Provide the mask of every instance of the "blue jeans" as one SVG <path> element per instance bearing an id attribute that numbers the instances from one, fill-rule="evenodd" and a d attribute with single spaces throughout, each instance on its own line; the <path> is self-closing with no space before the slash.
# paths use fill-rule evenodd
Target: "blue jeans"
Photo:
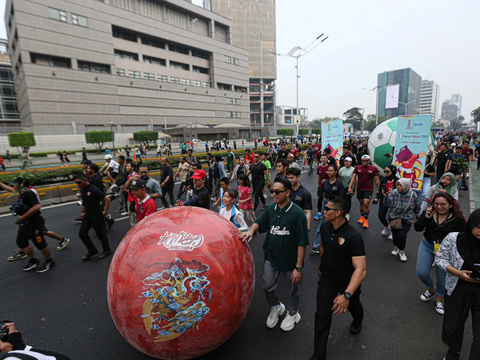
<path id="1" fill-rule="evenodd" d="M 430 271 L 435 258 L 434 249 L 434 245 L 430 243 L 424 238 L 423 238 L 419 246 L 417 258 L 416 273 L 420 280 L 429 288 L 434 287 L 434 281 L 430 275 Z M 439 267 L 435 265 L 436 279 L 437 282 L 436 287 L 436 294 L 443 298 L 445 294 L 445 285 L 446 271 Z"/>
<path id="2" fill-rule="evenodd" d="M 319 249 L 321 242 L 321 238 L 320 229 L 322 224 L 325 223 L 324 209 L 328 201 L 327 199 L 323 199 L 321 214 L 321 220 L 316 232 L 315 237 L 313 248 Z"/>
<path id="3" fill-rule="evenodd" d="M 418 195 L 420 205 L 422 205 L 427 193 L 431 186 L 431 178 L 429 177 L 424 177 L 423 181 L 422 192 L 419 192 Z"/>

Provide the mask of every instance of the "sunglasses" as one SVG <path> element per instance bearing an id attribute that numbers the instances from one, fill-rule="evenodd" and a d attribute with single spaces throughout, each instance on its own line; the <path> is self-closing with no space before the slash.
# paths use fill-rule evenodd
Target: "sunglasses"
<path id="1" fill-rule="evenodd" d="M 80 181 L 75 181 L 76 184 L 81 184 L 84 182 Z"/>
<path id="2" fill-rule="evenodd" d="M 332 208 L 327 206 L 324 206 L 324 211 L 332 211 L 330 210 L 345 212 L 339 209 Z"/>
<path id="3" fill-rule="evenodd" d="M 279 190 L 272 190 L 271 193 L 277 195 L 278 195 L 287 191 L 289 190 L 281 190 L 283 191 Z"/>
<path id="4" fill-rule="evenodd" d="M 386 170 L 383 172 L 387 173 L 391 173 L 391 171 L 390 170 Z"/>

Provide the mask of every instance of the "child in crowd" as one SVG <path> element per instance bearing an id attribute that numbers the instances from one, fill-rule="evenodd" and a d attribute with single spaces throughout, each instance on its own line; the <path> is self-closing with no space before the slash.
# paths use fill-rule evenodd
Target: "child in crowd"
<path id="1" fill-rule="evenodd" d="M 239 198 L 238 205 L 241 213 L 253 223 L 256 219 L 255 214 L 253 209 L 254 205 L 252 200 L 252 196 L 251 185 L 248 176 L 245 174 L 241 174 L 238 178 L 239 187 L 238 185 Z"/>
<path id="2" fill-rule="evenodd" d="M 237 191 L 232 189 L 228 189 L 224 191 L 223 198 L 223 202 L 222 200 L 223 205 L 220 210 L 219 214 L 234 224 L 240 231 L 244 231 L 248 230 L 248 226 L 245 221 L 242 213 L 236 208 L 234 204 L 237 198 Z"/>

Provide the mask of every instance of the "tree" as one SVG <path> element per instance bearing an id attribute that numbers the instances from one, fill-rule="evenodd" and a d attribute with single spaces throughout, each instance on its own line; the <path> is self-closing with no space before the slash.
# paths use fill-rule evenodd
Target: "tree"
<path id="1" fill-rule="evenodd" d="M 21 153 L 19 149 L 21 147 L 23 151 L 22 152 L 28 147 L 35 146 L 36 144 L 35 138 L 33 133 L 24 131 L 20 131 L 20 132 L 9 133 L 8 136 L 9 143 L 10 147 L 17 147 L 18 152 Z"/>
<path id="2" fill-rule="evenodd" d="M 158 131 L 141 131 L 133 133 L 134 141 L 137 142 L 143 142 L 154 141 L 158 140 Z"/>
<path id="3" fill-rule="evenodd" d="M 475 108 L 477 109 L 471 110 L 473 111 L 469 114 L 472 116 L 473 120 L 474 123 L 478 123 L 480 120 L 480 107 Z"/>
<path id="4" fill-rule="evenodd" d="M 457 131 L 461 129 L 462 125 L 462 120 L 463 122 L 464 118 L 463 116 L 460 116 L 450 121 L 449 129 L 453 131 Z"/>
<path id="5" fill-rule="evenodd" d="M 369 121 L 376 121 L 376 114 L 368 114 L 366 120 Z M 378 115 L 378 124 L 380 124 L 388 119 L 387 117 L 382 115 Z"/>
<path id="6" fill-rule="evenodd" d="M 93 131 L 85 132 L 85 135 L 86 143 L 90 144 L 94 144 L 95 148 L 99 150 L 101 150 L 105 142 L 112 142 L 113 139 L 114 141 L 114 133 L 108 130 L 103 130 L 99 131 Z"/>
<path id="7" fill-rule="evenodd" d="M 368 131 L 372 132 L 375 129 L 377 125 L 376 126 L 376 121 L 374 120 L 370 120 L 365 124 L 365 128 L 363 128 L 367 131 Z M 379 122 L 380 124 L 380 120 L 379 118 Z"/>
<path id="8" fill-rule="evenodd" d="M 353 124 L 354 128 L 354 130 L 361 130 L 362 128 L 362 123 L 364 120 L 361 111 L 362 109 L 357 107 L 353 107 L 345 112 L 343 115 L 345 117 L 345 121 Z"/>
<path id="9" fill-rule="evenodd" d="M 311 121 L 311 125 L 321 125 L 322 122 L 325 121 L 339 120 L 339 118 L 337 117 L 327 117 L 329 116 L 322 118 L 316 118 Z"/>
<path id="10" fill-rule="evenodd" d="M 293 129 L 285 128 L 283 129 L 278 129 L 277 131 L 277 135 L 282 136 L 292 136 L 294 135 L 294 131 Z"/>
<path id="11" fill-rule="evenodd" d="M 442 122 L 438 121 L 437 121 L 433 123 L 432 124 L 432 128 L 444 128 L 444 124 Z"/>

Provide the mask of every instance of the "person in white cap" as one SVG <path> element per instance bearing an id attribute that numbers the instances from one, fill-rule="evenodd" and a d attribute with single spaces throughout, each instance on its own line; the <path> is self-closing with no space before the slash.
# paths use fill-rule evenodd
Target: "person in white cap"
<path id="1" fill-rule="evenodd" d="M 353 157 L 348 156 L 343 159 L 343 165 L 339 170 L 339 174 L 338 172 L 339 177 L 343 184 L 346 190 L 349 188 L 350 182 L 353 176 L 354 168 L 352 165 L 353 161 Z M 349 214 L 351 207 L 351 202 L 352 196 L 351 194 L 347 192 L 345 198 L 347 202 L 347 209 L 346 214 L 345 216 L 348 221 L 349 219 Z"/>
<path id="2" fill-rule="evenodd" d="M 365 154 L 361 158 L 362 165 L 359 165 L 355 167 L 348 191 L 350 195 L 354 194 L 356 185 L 358 182 L 357 193 L 357 198 L 360 203 L 360 210 L 361 216 L 357 223 L 362 224 L 364 229 L 369 227 L 368 219 L 370 212 L 370 202 L 372 198 L 374 180 L 378 190 L 380 188 L 379 175 L 378 169 L 370 163 L 370 156 Z"/>
<path id="3" fill-rule="evenodd" d="M 102 167 L 99 172 L 100 173 L 104 172 L 107 173 L 107 177 L 113 182 L 112 188 L 114 184 L 115 186 L 115 180 L 119 172 L 119 165 L 116 161 L 112 160 L 112 156 L 110 154 L 106 154 L 108 155 L 105 155 L 105 160 L 106 162 Z"/>

